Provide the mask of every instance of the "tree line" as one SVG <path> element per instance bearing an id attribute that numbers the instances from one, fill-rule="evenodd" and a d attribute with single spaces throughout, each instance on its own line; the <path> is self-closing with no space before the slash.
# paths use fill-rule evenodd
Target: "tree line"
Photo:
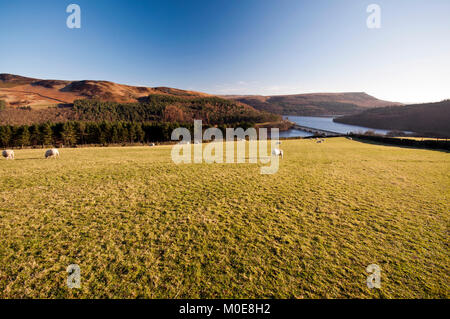
<path id="1" fill-rule="evenodd" d="M 2 148 L 11 147 L 22 147 L 52 145 L 60 145 L 71 146 L 87 144 L 105 145 L 112 144 L 120 144 L 143 143 L 170 141 L 173 130 L 179 127 L 184 127 L 193 132 L 193 124 L 189 123 L 185 124 L 171 122 L 155 123 L 115 122 L 89 122 L 73 121 L 62 123 L 48 123 L 29 125 L 6 125 L 0 126 L 0 145 Z M 243 123 L 238 123 L 233 127 L 241 127 L 245 129 L 253 125 L 244 121 Z M 218 128 L 225 132 L 226 125 L 219 125 Z M 205 124 L 204 128 L 211 127 Z"/>
<path id="2" fill-rule="evenodd" d="M 159 122 L 163 121 L 170 122 L 190 122 L 194 119 L 202 119 L 205 123 L 216 124 L 234 124 L 240 122 L 246 122 L 259 123 L 280 120 L 280 116 L 249 108 L 233 101 L 217 97 L 207 97 L 185 98 L 173 96 L 153 94 L 139 99 L 140 101 L 136 103 L 119 103 L 115 102 L 83 99 L 74 101 L 73 109 L 76 114 L 77 120 L 88 121 L 103 121 L 151 122 L 155 121 Z"/>

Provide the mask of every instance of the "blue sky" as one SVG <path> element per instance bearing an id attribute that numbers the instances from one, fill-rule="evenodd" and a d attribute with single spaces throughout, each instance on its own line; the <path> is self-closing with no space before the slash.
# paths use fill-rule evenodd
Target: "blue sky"
<path id="1" fill-rule="evenodd" d="M 10 73 L 33 77 L 75 80 L 87 79 L 106 80 L 133 85 L 166 86 L 220 94 L 287 94 L 317 92 L 363 91 L 383 99 L 405 102 L 439 101 L 450 96 L 450 0 L 309 0 L 240 0 L 178 1 L 172 0 L 150 1 L 64 0 L 21 1 L 0 0 L 0 73 Z M 367 7 L 371 2 L 381 6 L 381 29 L 370 29 L 366 27 Z M 81 7 L 81 29 L 68 29 L 66 7 L 73 2 Z"/>

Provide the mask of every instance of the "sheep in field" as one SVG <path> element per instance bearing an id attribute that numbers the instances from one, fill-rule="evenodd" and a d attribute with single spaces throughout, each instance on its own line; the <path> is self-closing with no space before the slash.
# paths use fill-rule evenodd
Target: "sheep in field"
<path id="1" fill-rule="evenodd" d="M 59 157 L 59 152 L 58 150 L 54 148 L 54 149 L 47 150 L 45 153 L 45 158 L 48 159 L 50 157 L 56 158 Z"/>
<path id="2" fill-rule="evenodd" d="M 272 151 L 272 155 L 277 156 L 281 156 L 282 159 L 284 155 L 283 150 L 281 150 L 277 148 L 276 148 Z"/>
<path id="3" fill-rule="evenodd" d="M 14 159 L 15 155 L 14 156 L 14 151 L 12 150 L 6 150 L 2 151 L 2 156 L 6 158 L 7 159 Z"/>

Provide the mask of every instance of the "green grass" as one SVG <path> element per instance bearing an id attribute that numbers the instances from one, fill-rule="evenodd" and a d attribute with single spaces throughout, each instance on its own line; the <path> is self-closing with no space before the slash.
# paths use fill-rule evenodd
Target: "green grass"
<path id="1" fill-rule="evenodd" d="M 62 149 L 59 160 L 43 160 L 43 150 L 16 150 L 16 161 L 0 160 L 0 297 L 7 298 L 272 298 L 449 298 L 450 264 L 448 235 L 450 223 L 450 156 L 444 152 L 368 144 L 334 137 L 319 145 L 312 140 L 282 141 L 285 155 L 277 174 L 260 176 L 259 164 L 172 164 L 169 146 L 149 147 Z M 382 288 L 371 290 L 367 288 L 365 267 L 373 262 L 382 268 Z M 82 289 L 68 289 L 66 267 L 73 263 L 81 265 Z"/>

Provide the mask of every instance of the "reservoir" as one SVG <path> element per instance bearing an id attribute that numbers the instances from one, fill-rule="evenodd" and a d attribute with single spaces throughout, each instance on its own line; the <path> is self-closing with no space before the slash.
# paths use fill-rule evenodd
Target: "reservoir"
<path id="1" fill-rule="evenodd" d="M 333 122 L 334 117 L 322 117 L 300 116 L 283 116 L 283 118 L 296 123 L 302 126 L 311 128 L 324 130 L 342 134 L 355 133 L 363 133 L 370 130 L 378 134 L 385 134 L 389 132 L 388 130 L 375 129 L 359 126 L 337 123 Z M 292 129 L 280 132 L 280 137 L 304 137 L 313 136 L 313 134 L 311 133 L 296 129 Z"/>

